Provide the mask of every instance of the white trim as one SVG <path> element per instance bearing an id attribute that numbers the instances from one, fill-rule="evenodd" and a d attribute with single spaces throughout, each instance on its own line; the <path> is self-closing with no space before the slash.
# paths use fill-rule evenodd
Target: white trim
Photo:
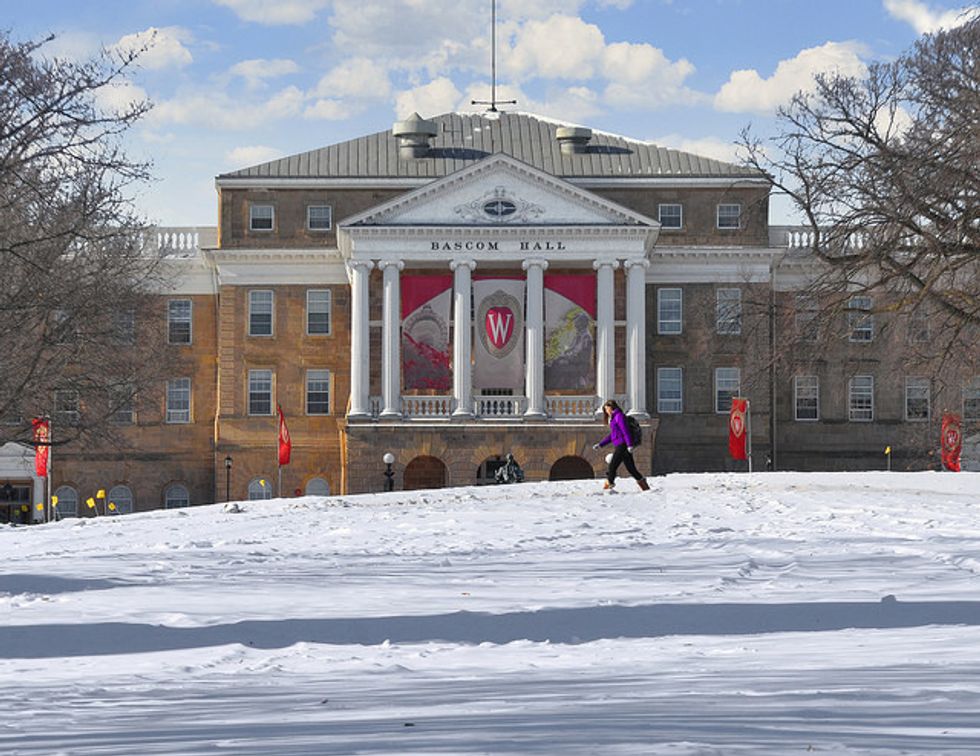
<path id="1" fill-rule="evenodd" d="M 932 417 L 931 394 L 931 381 L 928 377 L 916 376 L 906 376 L 905 383 L 904 408 L 904 420 L 907 422 L 928 422 Z M 910 381 L 924 382 L 926 393 L 925 397 L 926 403 L 926 417 L 908 417 Z"/>
<path id="2" fill-rule="evenodd" d="M 333 372 L 328 368 L 307 368 L 304 373 L 304 415 L 312 417 L 325 417 L 333 414 Z M 326 412 L 320 412 L 310 413 L 309 408 L 310 384 L 310 372 L 319 372 L 326 373 L 327 393 L 327 408 Z"/>
<path id="3" fill-rule="evenodd" d="M 246 336 L 253 338 L 271 338 L 275 337 L 275 292 L 273 289 L 255 288 L 247 291 L 247 323 Z M 257 334 L 252 332 L 253 302 L 252 300 L 253 294 L 267 292 L 270 296 L 270 332 Z"/>
<path id="4" fill-rule="evenodd" d="M 743 207 L 742 203 L 730 202 L 725 202 L 716 204 L 716 230 L 728 230 L 726 231 L 742 230 L 744 227 L 742 223 L 743 215 Z M 720 224 L 722 207 L 738 207 L 738 222 L 736 226 L 721 226 Z"/>
<path id="5" fill-rule="evenodd" d="M 684 230 L 684 207 L 682 202 L 664 202 L 657 205 L 657 219 L 661 224 L 661 231 L 680 231 Z M 680 225 L 676 226 L 665 226 L 662 221 L 662 207 L 676 207 L 680 208 Z"/>
<path id="6" fill-rule="evenodd" d="M 657 335 L 672 336 L 678 336 L 683 334 L 684 324 L 683 305 L 684 299 L 682 287 L 670 287 L 657 287 L 657 310 L 656 314 L 657 320 Z M 677 331 L 664 331 L 662 325 L 664 321 L 662 317 L 662 308 L 663 302 L 662 293 L 666 291 L 676 291 L 679 295 L 680 312 L 678 321 L 676 321 L 679 327 Z M 667 323 L 674 323 L 674 320 L 668 320 Z"/>
<path id="7" fill-rule="evenodd" d="M 259 417 L 267 417 L 275 415 L 276 401 L 275 393 L 276 391 L 276 370 L 269 368 L 252 368 L 247 370 L 246 375 L 246 390 L 245 394 L 246 412 L 246 416 Z M 251 408 L 252 380 L 252 373 L 270 373 L 269 388 L 269 399 L 270 409 L 268 413 L 252 413 Z"/>
<path id="8" fill-rule="evenodd" d="M 714 389 L 713 402 L 714 414 L 726 414 L 730 412 L 731 407 L 724 409 L 718 409 L 719 387 L 719 371 L 724 370 L 730 370 L 735 371 L 737 383 L 732 397 L 738 397 L 741 393 L 741 372 L 740 367 L 734 366 L 716 366 L 714 369 L 714 378 L 713 385 Z"/>
<path id="9" fill-rule="evenodd" d="M 419 188 L 452 174 L 439 177 L 432 177 L 422 180 L 418 178 L 388 177 L 341 178 L 335 177 L 305 177 L 299 178 L 277 177 L 215 177 L 215 188 L 270 188 L 319 189 Z M 725 188 L 741 185 L 767 187 L 771 185 L 768 179 L 761 177 L 738 176 L 726 177 L 688 177 L 666 176 L 661 178 L 651 177 L 627 177 L 591 178 L 560 176 L 555 176 L 560 179 L 583 188 L 649 187 L 666 188 L 680 188 L 684 187 Z"/>
<path id="10" fill-rule="evenodd" d="M 167 301 L 167 344 L 175 346 L 189 346 L 193 344 L 193 313 L 194 309 L 193 304 L 193 300 L 187 297 L 169 297 Z M 189 328 L 189 337 L 187 341 L 171 341 L 171 314 L 170 307 L 172 302 L 186 302 L 190 305 L 190 309 L 188 322 Z M 175 321 L 179 323 L 184 321 Z"/>
<path id="11" fill-rule="evenodd" d="M 305 335 L 316 338 L 333 336 L 333 291 L 329 288 L 310 288 L 306 290 L 306 305 L 304 314 L 305 318 Z M 310 322 L 310 294 L 315 292 L 317 293 L 324 292 L 327 294 L 327 331 L 323 332 L 311 333 L 309 328 Z"/>
<path id="12" fill-rule="evenodd" d="M 333 205 L 321 202 L 319 203 L 311 203 L 306 205 L 306 230 L 315 233 L 327 233 L 333 230 L 334 225 L 333 218 Z M 311 216 L 310 211 L 314 208 L 325 208 L 329 210 L 329 220 L 327 228 L 312 228 L 310 224 L 311 222 Z"/>
<path id="13" fill-rule="evenodd" d="M 248 212 L 249 212 L 247 229 L 249 233 L 256 233 L 264 234 L 276 232 L 276 207 L 274 203 L 269 202 L 248 201 Z M 253 210 L 262 207 L 268 207 L 272 212 L 270 220 L 271 224 L 269 228 L 255 228 L 253 223 L 256 218 L 253 214 Z"/>
<path id="14" fill-rule="evenodd" d="M 873 375 L 862 374 L 851 376 L 848 381 L 848 397 L 847 401 L 848 413 L 848 422 L 874 422 L 875 416 L 875 398 L 874 393 L 875 383 Z M 859 378 L 865 378 L 870 379 L 870 394 L 871 398 L 870 409 L 870 417 L 866 418 L 854 418 L 855 409 L 853 405 L 854 393 L 854 381 Z M 865 396 L 862 392 L 861 396 Z"/>
<path id="15" fill-rule="evenodd" d="M 683 414 L 684 410 L 684 372 L 683 367 L 665 366 L 656 368 L 656 410 L 658 414 Z M 675 371 L 679 374 L 680 392 L 679 400 L 680 404 L 680 409 L 664 409 L 662 405 L 663 398 L 661 394 L 662 382 L 661 374 L 665 371 Z M 667 401 L 675 401 L 672 399 Z"/>
<path id="16" fill-rule="evenodd" d="M 818 375 L 806 374 L 808 375 L 795 375 L 793 381 L 793 396 L 794 422 L 816 422 L 820 421 L 821 410 L 820 403 L 820 381 Z M 816 382 L 816 417 L 812 418 L 803 418 L 799 416 L 799 382 L 801 378 L 813 378 Z"/>

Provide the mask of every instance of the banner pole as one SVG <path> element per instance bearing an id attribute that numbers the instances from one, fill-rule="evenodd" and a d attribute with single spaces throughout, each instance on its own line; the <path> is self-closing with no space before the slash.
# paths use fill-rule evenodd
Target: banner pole
<path id="1" fill-rule="evenodd" d="M 51 444 L 52 438 L 52 424 L 50 420 L 48 422 L 48 447 L 46 473 L 46 480 L 45 484 L 46 490 L 45 523 L 50 522 L 53 518 L 54 513 L 52 510 L 52 495 L 51 484 L 52 476 L 51 472 L 53 455 L 53 448 Z"/>
<path id="2" fill-rule="evenodd" d="M 751 475 L 752 471 L 752 435 L 751 412 L 751 404 L 750 400 L 746 399 L 746 419 L 747 429 L 746 427 L 748 451 L 747 453 L 748 471 Z"/>

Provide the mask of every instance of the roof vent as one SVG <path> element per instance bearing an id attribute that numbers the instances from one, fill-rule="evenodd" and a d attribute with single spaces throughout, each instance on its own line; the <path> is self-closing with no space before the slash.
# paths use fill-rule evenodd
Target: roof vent
<path id="1" fill-rule="evenodd" d="M 438 124 L 433 121 L 424 120 L 416 111 L 410 115 L 406 120 L 397 122 L 393 126 L 391 134 L 399 140 L 399 156 L 404 159 L 411 159 L 423 157 L 429 152 L 429 140 L 438 134 Z"/>
<path id="2" fill-rule="evenodd" d="M 561 153 L 565 155 L 569 155 L 582 153 L 586 151 L 586 147 L 592 137 L 592 133 L 591 129 L 583 127 L 566 127 L 557 128 L 555 134 L 560 146 Z"/>

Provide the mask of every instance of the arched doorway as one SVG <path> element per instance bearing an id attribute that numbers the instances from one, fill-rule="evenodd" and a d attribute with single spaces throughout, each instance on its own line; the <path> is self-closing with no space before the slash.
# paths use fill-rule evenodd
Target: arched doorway
<path id="1" fill-rule="evenodd" d="M 476 478 L 477 485 L 486 485 L 495 483 L 495 474 L 498 469 L 504 465 L 505 461 L 503 457 L 499 455 L 495 455 L 487 458 L 481 463 L 477 469 Z"/>
<path id="2" fill-rule="evenodd" d="M 592 465 L 584 459 L 578 456 L 565 456 L 556 461 L 552 466 L 549 473 L 549 480 L 552 481 L 585 479 L 592 479 L 595 477 Z"/>
<path id="3" fill-rule="evenodd" d="M 405 469 L 403 479 L 403 490 L 413 490 L 446 487 L 447 470 L 445 465 L 440 459 L 430 456 L 419 456 L 410 461 Z"/>

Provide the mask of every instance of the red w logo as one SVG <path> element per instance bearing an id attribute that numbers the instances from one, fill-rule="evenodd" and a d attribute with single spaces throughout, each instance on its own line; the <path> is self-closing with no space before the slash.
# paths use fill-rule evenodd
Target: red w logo
<path id="1" fill-rule="evenodd" d="M 514 315 L 511 308 L 499 306 L 490 308 L 487 312 L 485 318 L 485 330 L 490 341 L 496 349 L 502 349 L 510 339 L 513 334 L 514 324 Z"/>

